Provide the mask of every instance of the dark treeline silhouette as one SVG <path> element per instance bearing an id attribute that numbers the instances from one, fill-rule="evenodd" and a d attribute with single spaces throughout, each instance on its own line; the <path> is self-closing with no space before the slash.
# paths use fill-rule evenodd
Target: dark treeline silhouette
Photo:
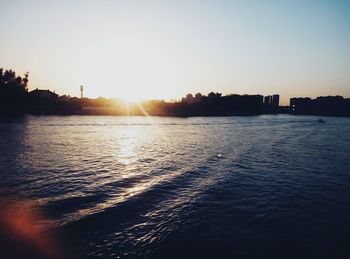
<path id="1" fill-rule="evenodd" d="M 139 103 L 126 103 L 117 99 L 108 99 L 100 97 L 96 99 L 71 97 L 66 95 L 60 96 L 53 91 L 36 89 L 32 91 L 28 92 L 28 72 L 23 77 L 17 76 L 14 71 L 0 69 L 0 115 L 36 114 L 37 115 L 139 115 L 168 116 L 179 116 L 183 117 L 194 116 L 218 116 L 251 115 L 283 113 L 338 116 L 350 116 L 350 99 L 345 99 L 340 96 L 319 97 L 313 100 L 310 98 L 290 98 L 290 107 L 279 107 L 279 95 L 266 96 L 258 95 L 243 95 L 233 94 L 224 96 L 220 93 L 211 92 L 207 96 L 197 92 L 194 96 L 192 94 L 188 94 L 179 101 L 173 102 L 167 102 L 163 100 L 156 100 L 146 101 Z"/>
<path id="2" fill-rule="evenodd" d="M 264 97 L 261 95 L 230 95 L 224 96 L 220 93 L 211 92 L 207 96 L 198 93 L 194 96 L 190 93 L 180 101 L 172 102 L 167 102 L 160 100 L 145 101 L 140 103 L 125 103 L 116 99 L 99 98 L 95 99 L 73 97 L 65 95 L 61 96 L 49 90 L 42 90 L 38 89 L 28 92 L 27 86 L 28 82 L 28 72 L 23 77 L 17 76 L 14 71 L 1 69 L 0 88 L 1 108 L 1 114 L 10 115 L 28 113 L 26 114 L 49 115 L 71 115 L 75 114 L 80 115 L 144 115 L 167 116 L 219 116 L 242 115 L 253 115 L 278 112 L 279 95 Z"/>
<path id="3" fill-rule="evenodd" d="M 70 114 L 93 115 L 139 115 L 168 116 L 178 116 L 182 117 L 195 116 L 219 116 L 242 115 L 254 115 L 261 114 L 265 112 L 277 111 L 278 105 L 274 110 L 270 104 L 264 104 L 263 100 L 263 96 L 255 95 L 235 95 L 223 96 L 217 93 L 212 93 L 207 96 L 203 95 L 199 98 L 192 100 L 188 98 L 184 98 L 180 101 L 174 102 L 167 102 L 163 100 L 157 100 L 145 101 L 138 103 L 127 103 L 114 99 L 99 98 L 95 99 L 70 97 L 70 96 L 59 96 L 54 93 L 47 90 L 35 90 L 28 93 L 28 113 L 35 114 Z"/>

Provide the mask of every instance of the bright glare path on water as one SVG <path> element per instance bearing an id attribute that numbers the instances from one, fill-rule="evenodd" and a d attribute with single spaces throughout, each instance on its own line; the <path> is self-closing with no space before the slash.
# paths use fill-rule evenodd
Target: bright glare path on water
<path id="1" fill-rule="evenodd" d="M 316 122 L 320 117 L 275 115 L 250 117 L 190 118 L 62 116 L 38 117 L 29 116 L 11 121 L 0 121 L 0 187 L 4 190 L 24 194 L 38 204 L 46 213 L 48 221 L 54 223 L 56 229 L 64 234 L 77 258 L 232 258 L 236 257 L 295 258 L 349 258 L 348 241 L 350 229 L 350 118 L 323 118 L 327 123 Z"/>

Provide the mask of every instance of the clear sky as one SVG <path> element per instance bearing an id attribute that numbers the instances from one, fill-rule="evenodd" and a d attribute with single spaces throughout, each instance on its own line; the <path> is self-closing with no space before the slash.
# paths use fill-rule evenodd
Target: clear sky
<path id="1" fill-rule="evenodd" d="M 119 1 L 89 0 L 32 1 L 0 0 L 0 67 L 11 68 L 19 73 L 30 72 L 30 89 L 39 88 L 55 90 L 59 94 L 79 95 L 79 86 L 83 83 L 87 97 L 156 98 L 175 99 L 189 93 L 217 91 L 224 93 L 253 94 L 257 93 L 265 95 L 279 93 L 283 103 L 287 104 L 290 97 L 299 96 L 342 95 L 350 98 L 350 1 L 296 0 L 285 1 L 279 0 L 207 1 L 175 0 L 171 1 L 131 0 Z"/>

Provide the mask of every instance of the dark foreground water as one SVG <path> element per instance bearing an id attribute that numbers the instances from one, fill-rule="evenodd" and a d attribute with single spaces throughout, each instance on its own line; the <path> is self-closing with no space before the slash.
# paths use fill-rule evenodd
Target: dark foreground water
<path id="1" fill-rule="evenodd" d="M 49 223 L 52 233 L 60 237 L 57 242 L 62 242 L 71 256 L 78 258 L 308 258 L 350 258 L 350 118 L 323 118 L 327 123 L 316 122 L 320 117 L 276 115 L 274 116 L 206 118 L 108 117 L 81 116 L 59 117 L 28 117 L 0 122 L 0 186 L 4 194 L 2 198 L 8 205 L 16 197 L 24 197 L 34 203 L 42 212 L 40 220 L 33 220 L 33 224 Z"/>

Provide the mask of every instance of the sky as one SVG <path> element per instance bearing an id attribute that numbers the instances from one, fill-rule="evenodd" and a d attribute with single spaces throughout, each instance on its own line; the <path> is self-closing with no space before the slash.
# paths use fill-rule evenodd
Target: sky
<path id="1" fill-rule="evenodd" d="M 212 91 L 227 94 L 280 94 L 282 104 L 288 104 L 290 97 L 336 95 L 350 96 L 350 1 L 325 0 L 291 0 L 237 1 L 203 0 L 199 1 L 183 0 L 170 1 L 138 0 L 112 1 L 102 0 L 36 1 L 0 0 L 0 67 L 15 70 L 18 74 L 30 73 L 29 89 L 49 89 L 59 94 L 80 95 L 79 86 L 83 83 L 85 96 L 130 99 L 179 99 L 188 93 L 208 93 Z"/>

